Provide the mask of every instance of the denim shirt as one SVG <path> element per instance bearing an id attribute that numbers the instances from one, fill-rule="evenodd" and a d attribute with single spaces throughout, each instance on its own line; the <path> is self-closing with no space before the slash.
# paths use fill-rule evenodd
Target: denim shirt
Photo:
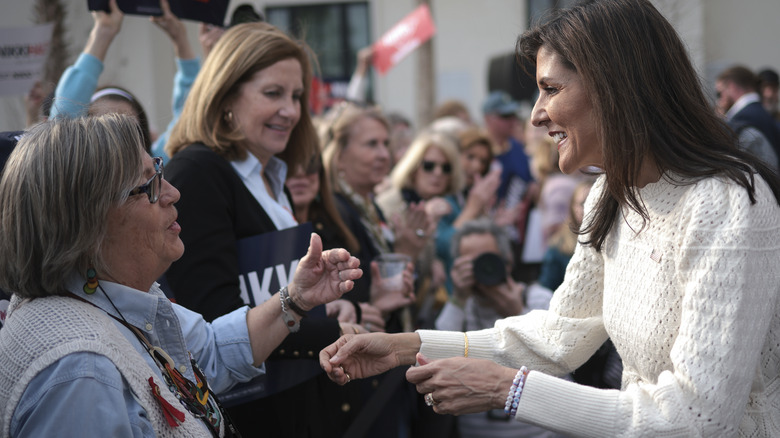
<path id="1" fill-rule="evenodd" d="M 170 302 L 155 283 L 148 293 L 102 280 L 95 294 L 87 295 L 82 290 L 84 278 L 75 274 L 67 286 L 71 292 L 93 304 L 112 316 L 122 318 L 142 331 L 152 345 L 158 346 L 165 350 L 173 360 L 177 369 L 190 380 L 195 381 L 188 350 L 208 379 L 209 386 L 217 393 L 224 392 L 236 383 L 245 381 L 264 373 L 264 366 L 254 367 L 246 320 L 247 306 L 243 307 L 221 317 L 209 324 L 198 314 Z M 81 352 L 67 355 L 45 369 L 30 381 L 13 416 L 10 430 L 12 436 L 56 436 L 155 437 L 154 432 L 143 408 L 139 403 L 113 363 L 106 357 L 93 353 Z M 162 381 L 162 375 L 159 368 L 133 333 L 117 320 L 115 324 Z M 117 313 L 106 294 L 121 313 Z M 209 435 L 204 425 L 204 436 Z"/>

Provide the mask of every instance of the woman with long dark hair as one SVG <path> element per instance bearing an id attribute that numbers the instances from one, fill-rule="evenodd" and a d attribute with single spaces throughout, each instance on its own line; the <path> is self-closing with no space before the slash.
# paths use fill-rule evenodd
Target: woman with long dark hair
<path id="1" fill-rule="evenodd" d="M 671 25 L 648 0 L 596 0 L 565 10 L 550 21 L 526 32 L 519 40 L 518 52 L 536 65 L 536 79 L 540 94 L 532 113 L 533 125 L 544 127 L 558 144 L 560 169 L 567 174 L 591 165 L 603 169 L 586 203 L 582 233 L 562 283 L 547 310 L 497 321 L 493 329 L 465 333 L 428 331 L 397 335 L 377 334 L 344 337 L 321 352 L 321 364 L 336 382 L 372 374 L 398 365 L 420 363 L 405 374 L 436 412 L 457 414 L 504 408 L 508 417 L 576 436 L 780 436 L 780 353 L 780 271 L 776 268 L 780 255 L 780 182 L 767 166 L 737 147 L 734 135 L 709 104 L 684 45 Z M 557 378 L 584 363 L 609 336 L 624 362 L 621 390 L 595 389 Z"/>

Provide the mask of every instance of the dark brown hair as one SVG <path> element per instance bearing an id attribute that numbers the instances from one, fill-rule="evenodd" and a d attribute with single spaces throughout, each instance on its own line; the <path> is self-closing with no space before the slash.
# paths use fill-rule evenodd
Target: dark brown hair
<path id="1" fill-rule="evenodd" d="M 150 128 L 147 115 L 139 100 L 131 93 L 127 90 L 121 87 L 113 85 L 107 85 L 97 89 L 93 95 L 90 104 L 89 115 L 93 116 L 103 114 L 95 114 L 94 109 L 101 102 L 107 101 L 112 102 L 127 103 L 132 108 L 134 112 L 143 136 L 143 141 L 144 147 L 147 153 L 151 153 L 152 140 Z"/>
<path id="2" fill-rule="evenodd" d="M 591 234 L 587 243 L 600 251 L 607 235 L 617 220 L 620 206 L 627 206 L 642 216 L 646 222 L 649 217 L 636 188 L 642 164 L 646 159 L 652 160 L 660 172 L 671 172 L 695 179 L 718 175 L 731 179 L 746 189 L 751 202 L 755 203 L 755 172 L 768 182 L 777 200 L 780 196 L 780 182 L 769 168 L 751 155 L 737 148 L 735 135 L 715 112 L 702 90 L 700 81 L 682 42 L 672 26 L 648 0 L 596 0 L 561 11 L 546 23 L 526 31 L 517 41 L 518 54 L 535 64 L 537 52 L 543 47 L 558 54 L 566 67 L 577 73 L 582 78 L 596 115 L 596 131 L 603 150 L 603 170 L 606 175 L 605 188 L 582 232 Z"/>
<path id="3" fill-rule="evenodd" d="M 331 225 L 335 227 L 336 234 L 344 248 L 354 255 L 358 253 L 360 249 L 360 245 L 357 239 L 344 222 L 337 208 L 334 194 L 331 185 L 324 168 L 321 154 L 318 153 L 310 158 L 308 167 L 316 166 L 319 184 L 319 190 L 317 196 L 309 206 L 309 215 L 308 220 L 318 217 L 325 218 L 326 225 Z M 291 169 L 288 174 L 288 178 L 295 174 L 298 169 Z M 303 168 L 308 171 L 307 166 Z"/>
<path id="4" fill-rule="evenodd" d="M 759 91 L 759 85 L 760 81 L 757 75 L 753 73 L 750 69 L 740 65 L 736 65 L 726 69 L 717 76 L 716 81 L 732 82 L 744 90 L 755 92 Z"/>

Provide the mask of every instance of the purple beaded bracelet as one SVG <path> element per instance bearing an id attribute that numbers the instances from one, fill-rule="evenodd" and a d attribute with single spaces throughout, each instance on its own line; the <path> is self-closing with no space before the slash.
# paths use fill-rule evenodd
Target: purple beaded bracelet
<path id="1" fill-rule="evenodd" d="M 514 378 L 507 397 L 504 411 L 510 418 L 514 418 L 516 416 L 520 398 L 521 397 L 525 381 L 529 371 L 527 367 L 522 366 Z"/>

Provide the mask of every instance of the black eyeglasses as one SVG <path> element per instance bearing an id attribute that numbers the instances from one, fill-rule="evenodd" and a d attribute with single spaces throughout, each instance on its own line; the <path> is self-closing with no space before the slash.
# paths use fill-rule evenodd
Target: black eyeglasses
<path id="1" fill-rule="evenodd" d="M 148 196 L 150 203 L 155 203 L 158 201 L 161 190 L 163 175 L 163 159 L 160 157 L 153 157 L 155 171 L 155 175 L 144 184 L 130 191 L 129 196 L 144 194 Z"/>
<path id="2" fill-rule="evenodd" d="M 450 174 L 452 170 L 451 164 L 447 163 L 439 163 L 432 161 L 423 161 L 421 166 L 424 171 L 428 173 L 432 173 L 436 167 L 440 167 L 444 174 Z"/>

